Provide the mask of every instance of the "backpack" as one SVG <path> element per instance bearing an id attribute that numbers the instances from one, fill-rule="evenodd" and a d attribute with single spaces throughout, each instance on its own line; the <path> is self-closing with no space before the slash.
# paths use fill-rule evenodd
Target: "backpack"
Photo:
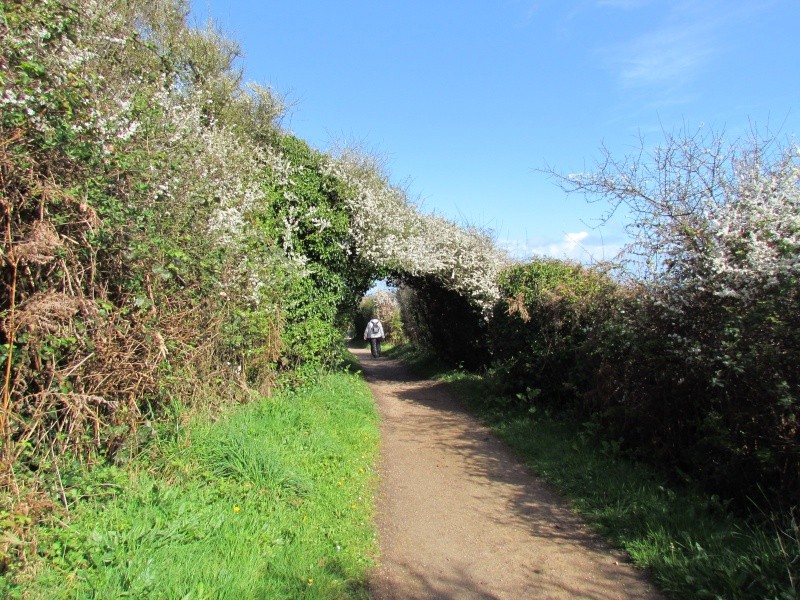
<path id="1" fill-rule="evenodd" d="M 372 334 L 377 336 L 379 334 L 380 330 L 379 322 L 376 320 L 371 320 L 370 323 L 371 330 L 370 330 Z"/>

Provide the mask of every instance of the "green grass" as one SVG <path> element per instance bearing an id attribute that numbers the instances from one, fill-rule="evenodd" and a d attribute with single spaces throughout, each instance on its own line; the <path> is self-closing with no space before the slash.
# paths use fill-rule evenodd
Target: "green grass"
<path id="1" fill-rule="evenodd" d="M 114 469 L 113 487 L 106 476 L 102 495 L 74 503 L 66 526 L 53 527 L 38 534 L 38 561 L 32 577 L 1 589 L 9 598 L 98 598 L 229 599 L 367 598 L 366 575 L 376 551 L 373 511 L 374 464 L 378 443 L 377 419 L 369 391 L 357 374 L 326 375 L 316 386 L 233 408 L 215 422 L 198 420 L 152 460 L 126 473 Z M 95 482 L 105 476 L 94 473 Z"/>
<path id="2" fill-rule="evenodd" d="M 718 498 L 705 496 L 689 486 L 671 485 L 653 469 L 625 458 L 616 442 L 603 439 L 593 426 L 563 420 L 541 412 L 522 412 L 507 400 L 496 398 L 490 381 L 477 375 L 443 369 L 412 353 L 418 368 L 422 364 L 425 374 L 448 381 L 454 391 L 540 476 L 554 486 L 595 529 L 615 546 L 625 550 L 637 565 L 648 570 L 656 584 L 671 598 L 702 599 L 795 599 L 800 597 L 800 532 L 795 514 L 770 517 L 758 514 L 746 519 L 732 515 Z M 396 349 L 396 356 L 408 356 L 409 350 Z"/>

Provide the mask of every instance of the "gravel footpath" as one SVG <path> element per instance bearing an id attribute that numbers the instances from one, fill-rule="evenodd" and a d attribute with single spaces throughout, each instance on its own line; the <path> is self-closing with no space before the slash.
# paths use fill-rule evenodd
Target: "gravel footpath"
<path id="1" fill-rule="evenodd" d="M 377 511 L 381 556 L 370 585 L 374 600 L 472 599 L 501 600 L 580 598 L 598 600 L 662 598 L 641 571 L 636 570 L 622 554 L 609 548 L 568 509 L 562 500 L 513 457 L 508 449 L 466 412 L 444 383 L 416 379 L 398 360 L 371 358 L 368 349 L 354 349 L 374 396 L 381 416 L 382 441 Z"/>

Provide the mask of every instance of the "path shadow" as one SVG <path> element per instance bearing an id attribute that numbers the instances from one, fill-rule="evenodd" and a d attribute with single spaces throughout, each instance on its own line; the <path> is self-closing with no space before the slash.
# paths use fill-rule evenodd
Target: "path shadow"
<path id="1" fill-rule="evenodd" d="M 525 597 L 536 598 L 569 597 L 603 600 L 620 597 L 620 588 L 642 589 L 642 574 L 634 570 L 627 555 L 611 548 L 568 508 L 565 500 L 520 462 L 509 448 L 476 419 L 445 383 L 416 378 L 398 359 L 372 359 L 368 350 L 353 352 L 359 357 L 365 378 L 370 384 L 390 386 L 390 394 L 402 402 L 424 409 L 415 413 L 413 423 L 394 423 L 393 434 L 410 441 L 422 438 L 459 455 L 466 469 L 467 476 L 479 482 L 472 494 L 479 517 L 500 527 L 520 528 L 530 533 L 532 537 L 556 540 L 565 547 L 577 547 L 590 554 L 602 555 L 611 559 L 595 562 L 595 573 L 578 573 L 575 581 L 559 582 L 557 590 L 549 582 L 527 591 Z M 400 565 L 414 581 L 420 595 L 408 595 L 409 589 L 392 589 L 392 581 L 382 587 L 378 598 L 478 598 L 493 599 L 498 598 L 470 577 L 470 573 L 454 572 L 445 577 L 415 570 L 414 565 Z M 501 487 L 510 500 L 505 511 L 483 510 L 484 500 Z M 653 591 L 643 595 L 638 593 L 629 597 L 646 598 L 662 598 Z M 619 587 L 611 592 L 604 583 L 610 580 L 617 582 Z"/>

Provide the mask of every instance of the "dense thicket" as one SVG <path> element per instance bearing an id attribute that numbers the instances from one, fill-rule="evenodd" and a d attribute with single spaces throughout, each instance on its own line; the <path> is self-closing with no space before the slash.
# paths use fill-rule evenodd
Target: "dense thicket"
<path id="1" fill-rule="evenodd" d="M 488 341 L 489 324 L 487 311 L 469 297 L 450 288 L 434 276 L 420 277 L 404 276 L 405 283 L 400 293 L 400 307 L 406 334 L 417 346 L 433 351 L 440 359 L 452 365 L 471 370 L 477 370 L 488 365 L 490 357 Z"/>
<path id="2" fill-rule="evenodd" d="M 599 271 L 556 259 L 539 259 L 526 264 L 515 265 L 501 273 L 499 280 L 503 300 L 498 303 L 490 326 L 493 370 L 502 392 L 526 401 L 574 412 L 583 417 L 589 412 L 584 395 L 591 387 L 602 356 L 597 340 L 607 333 L 602 326 L 620 310 L 616 303 L 620 296 L 620 288 L 614 281 Z"/>
<path id="3" fill-rule="evenodd" d="M 384 175 L 377 160 L 350 150 L 325 155 L 281 128 L 282 100 L 266 88 L 242 82 L 236 45 L 211 27 L 201 30 L 187 26 L 187 4 L 180 0 L 129 0 L 124 2 L 8 0 L 0 5 L 0 200 L 4 212 L 0 284 L 4 380 L 0 421 L 4 482 L 13 483 L 12 473 L 48 470 L 62 451 L 115 454 L 136 445 L 138 427 L 161 417 L 165 409 L 245 398 L 252 389 L 267 393 L 280 381 L 295 382 L 338 360 L 343 334 L 373 278 L 395 272 L 438 278 L 446 289 L 482 310 L 497 296 L 494 275 L 505 259 L 485 234 L 420 212 Z"/>
<path id="4" fill-rule="evenodd" d="M 796 504 L 800 496 L 800 382 L 796 365 L 800 363 L 800 278 L 800 172 L 798 148 L 764 144 L 725 145 L 718 137 L 688 136 L 671 138 L 651 155 L 620 163 L 607 158 L 597 173 L 564 177 L 566 187 L 599 194 L 625 206 L 632 216 L 636 278 L 613 280 L 600 271 L 551 260 L 539 260 L 507 270 L 500 278 L 503 301 L 496 312 L 495 349 L 498 370 L 512 391 L 527 402 L 561 406 L 602 425 L 604 431 L 644 457 L 702 483 L 709 491 L 742 501 Z"/>

